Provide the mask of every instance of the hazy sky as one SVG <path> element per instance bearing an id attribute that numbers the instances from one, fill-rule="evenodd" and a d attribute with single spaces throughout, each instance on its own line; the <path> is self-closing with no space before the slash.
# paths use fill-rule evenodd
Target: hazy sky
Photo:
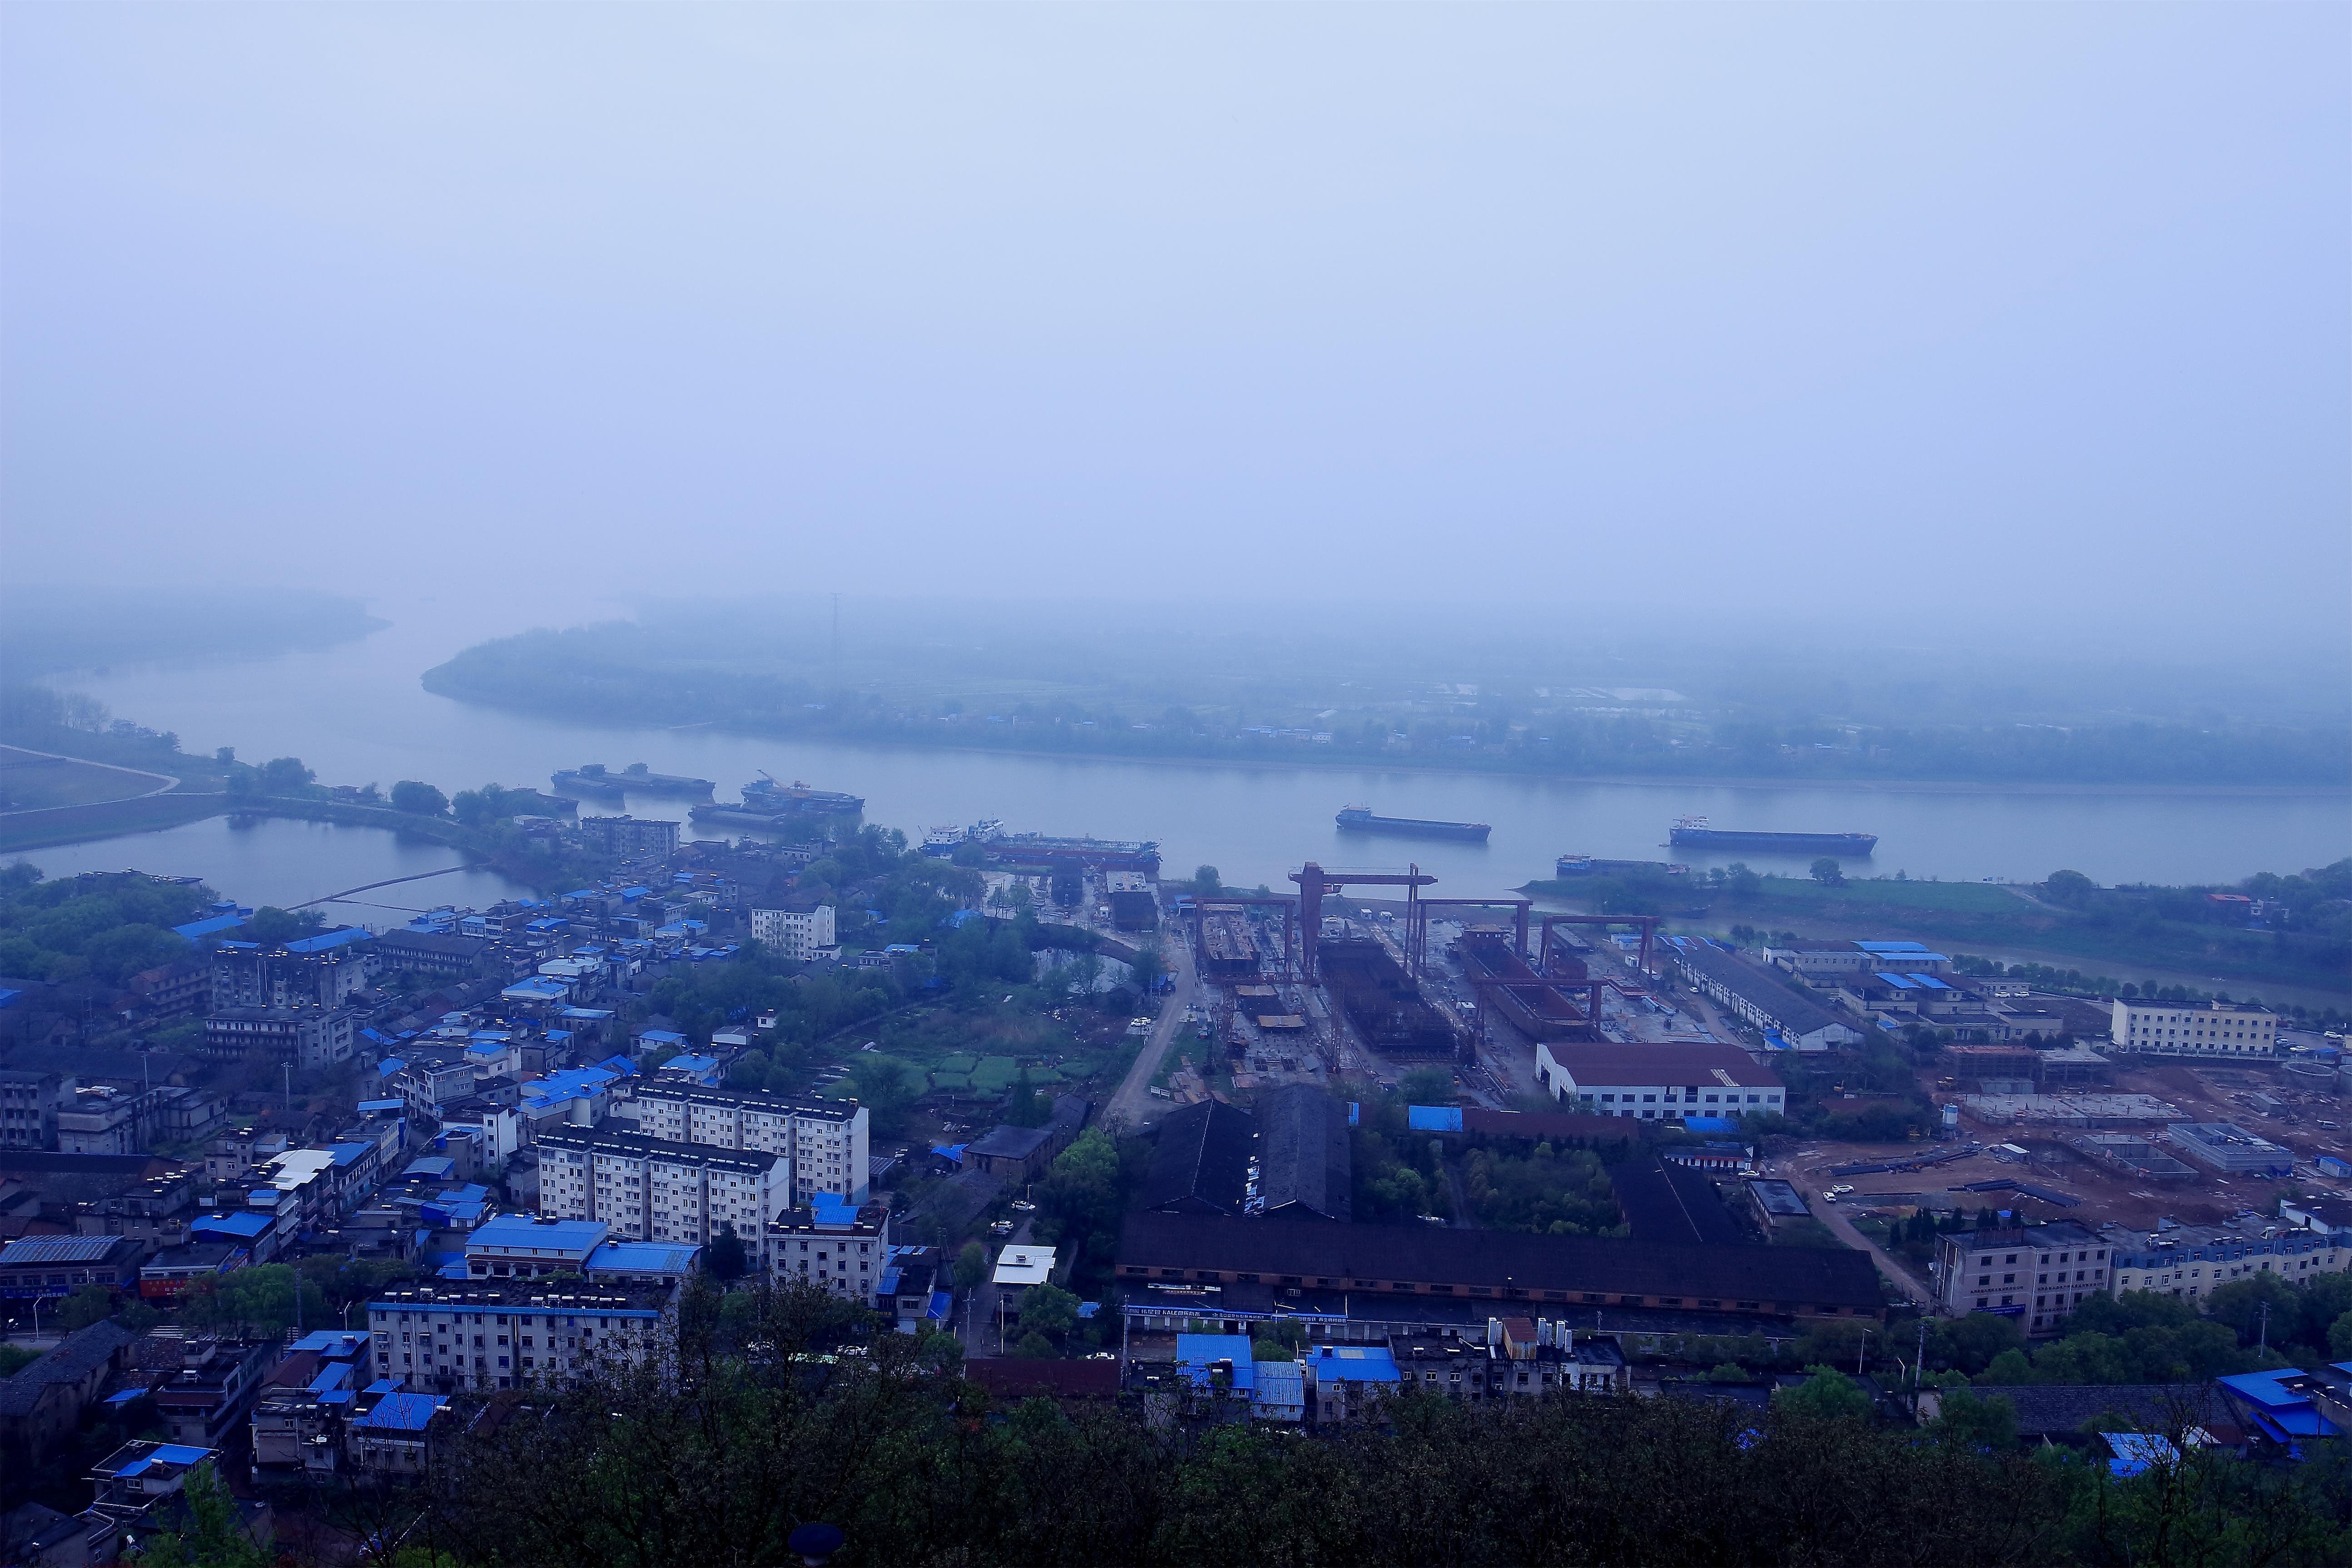
<path id="1" fill-rule="evenodd" d="M 2175 648 L 2193 626 L 2230 638 L 2343 614 L 2352 587 L 2351 10 L 2343 5 L 1395 6 L 175 6 L 18 5 L 0 9 L 0 477 L 7 571 L 37 578 L 272 581 L 389 595 L 462 573 L 549 592 L 828 590 L 1129 596 L 1147 605 L 1282 595 L 1343 615 L 1350 596 L 1738 608 L 1789 625 L 1844 615 L 2088 620 Z"/>

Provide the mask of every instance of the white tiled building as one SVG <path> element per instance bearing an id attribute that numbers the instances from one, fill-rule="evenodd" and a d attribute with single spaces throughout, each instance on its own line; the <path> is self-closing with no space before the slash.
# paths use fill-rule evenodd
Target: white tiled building
<path id="1" fill-rule="evenodd" d="M 792 1160 L 786 1155 L 727 1149 L 606 1131 L 564 1128 L 541 1136 L 538 1213 L 553 1218 L 601 1220 L 617 1238 L 709 1245 L 724 1221 L 754 1247 L 768 1221 L 792 1205 Z"/>
<path id="2" fill-rule="evenodd" d="M 796 962 L 811 962 L 836 945 L 836 918 L 834 905 L 819 905 L 808 910 L 756 909 L 751 911 L 750 926 L 752 938 L 772 951 Z"/>
<path id="3" fill-rule="evenodd" d="M 1586 1114 L 1650 1120 L 1675 1120 L 1781 1112 L 1786 1107 L 1782 1082 L 1736 1047 L 1716 1044 L 1642 1044 L 1543 1042 L 1537 1047 L 1537 1077 L 1554 1098 Z"/>
<path id="4" fill-rule="evenodd" d="M 2276 1014 L 2259 1006 L 2215 1002 L 2204 1005 L 2118 999 L 2113 1003 L 2112 1037 L 2116 1047 L 2149 1055 L 2275 1057 L 2279 1021 Z"/>
<path id="5" fill-rule="evenodd" d="M 633 1084 L 619 1113 L 635 1116 L 640 1134 L 677 1142 L 787 1156 L 793 1163 L 792 1200 L 802 1204 L 822 1194 L 856 1203 L 865 1199 L 868 1182 L 869 1112 L 854 1102 L 808 1100 L 651 1081 Z"/>

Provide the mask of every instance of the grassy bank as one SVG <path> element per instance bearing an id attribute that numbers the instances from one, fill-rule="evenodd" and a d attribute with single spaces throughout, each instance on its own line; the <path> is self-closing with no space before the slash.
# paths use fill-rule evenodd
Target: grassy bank
<path id="1" fill-rule="evenodd" d="M 228 808 L 226 795 L 173 793 L 137 798 L 0 816 L 0 856 L 9 856 L 50 846 L 89 841 L 172 827 L 221 814 Z"/>

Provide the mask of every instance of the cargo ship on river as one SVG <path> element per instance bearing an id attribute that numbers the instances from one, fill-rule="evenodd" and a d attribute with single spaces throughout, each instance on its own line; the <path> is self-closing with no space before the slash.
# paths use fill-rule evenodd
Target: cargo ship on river
<path id="1" fill-rule="evenodd" d="M 1875 835 L 1858 833 L 1817 833 L 1714 829 L 1705 816 L 1689 816 L 1679 819 L 1669 833 L 1673 847 L 1718 850 L 1747 849 L 1860 858 L 1871 857 L 1878 839 Z"/>
<path id="2" fill-rule="evenodd" d="M 1139 871 L 1156 874 L 1160 861 L 1157 841 L 1103 840 L 1088 836 L 1057 836 L 1032 833 L 1006 833 L 1000 819 L 985 819 L 967 828 L 941 827 L 928 831 L 921 845 L 922 853 L 940 858 L 951 858 L 958 848 L 970 845 L 979 848 L 984 864 L 994 867 L 1021 866 Z"/>
<path id="3" fill-rule="evenodd" d="M 1491 826 L 1485 824 L 1391 817 L 1375 815 L 1367 806 L 1352 805 L 1342 808 L 1334 818 L 1340 830 L 1408 837 L 1440 837 L 1486 842 L 1491 834 Z"/>
<path id="4" fill-rule="evenodd" d="M 816 818 L 856 816 L 863 812 L 865 798 L 845 793 L 815 789 L 799 781 L 784 786 L 766 773 L 743 786 L 741 804 L 708 803 L 693 806 L 688 816 L 697 822 L 772 828 L 789 823 Z"/>
<path id="5" fill-rule="evenodd" d="M 709 798 L 716 788 L 710 780 L 652 773 L 646 763 L 636 763 L 615 773 L 602 763 L 589 763 L 553 773 L 551 779 L 559 793 L 593 796 L 603 800 L 620 800 L 625 793 L 682 795 Z"/>

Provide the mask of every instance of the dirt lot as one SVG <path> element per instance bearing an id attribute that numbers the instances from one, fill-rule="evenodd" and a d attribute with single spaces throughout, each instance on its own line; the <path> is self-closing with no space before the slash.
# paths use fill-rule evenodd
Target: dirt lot
<path id="1" fill-rule="evenodd" d="M 1842 1182 L 1856 1188 L 1839 1200 L 1849 1218 L 1875 1210 L 1895 1218 L 1924 1204 L 2014 1209 L 2039 1219 L 2067 1217 L 2147 1228 L 2164 1216 L 2187 1224 L 2213 1224 L 2244 1210 L 2271 1213 L 2282 1190 L 2352 1194 L 2352 1183 L 2315 1177 L 2310 1163 L 2322 1152 L 2352 1159 L 2352 1136 L 2318 1124 L 2329 1121 L 2352 1126 L 2352 1104 L 2285 1088 L 2276 1066 L 2174 1062 L 2116 1074 L 2113 1091 L 2150 1095 L 2173 1104 L 2189 1120 L 2228 1121 L 2293 1150 L 2301 1175 L 2292 1183 L 2203 1173 L 2197 1183 L 2160 1186 L 2078 1156 L 2065 1142 L 2074 1130 L 1984 1125 L 1963 1117 L 1963 1141 L 2021 1144 L 2034 1156 L 2027 1162 L 2003 1163 L 1983 1153 L 1916 1173 L 1889 1172 L 1842 1177 L 1829 1175 L 1832 1165 L 1913 1158 L 1939 1145 L 1805 1143 L 1795 1155 L 1774 1163 L 1811 1193 Z M 1950 1191 L 1971 1183 L 2007 1178 L 2080 1199 L 2071 1209 L 2008 1192 L 1975 1194 Z M 2259 1091 L 2289 1101 L 2285 1116 L 2263 1116 L 2243 1099 Z M 2161 1124 L 2115 1130 L 2137 1132 L 2160 1142 Z"/>

